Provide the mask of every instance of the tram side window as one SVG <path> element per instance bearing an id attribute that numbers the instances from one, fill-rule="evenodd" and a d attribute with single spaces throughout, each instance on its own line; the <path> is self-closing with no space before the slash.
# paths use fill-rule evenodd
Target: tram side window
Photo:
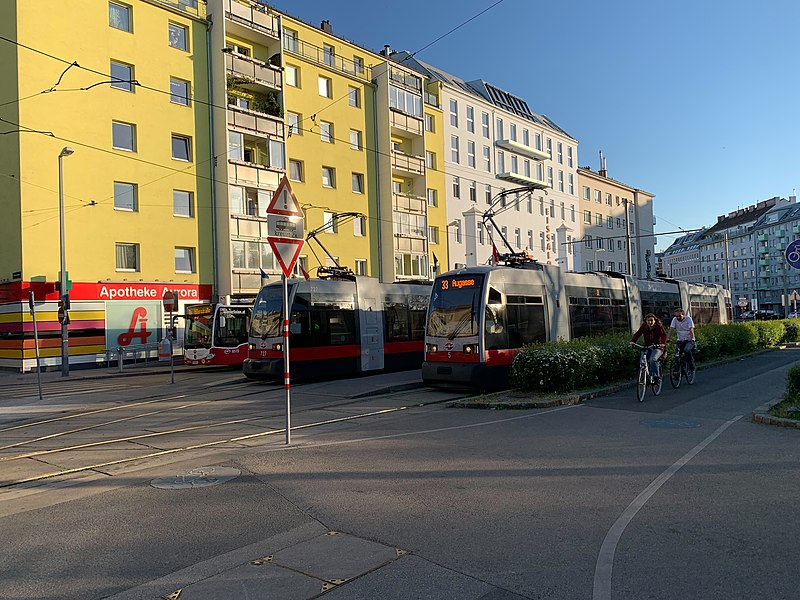
<path id="1" fill-rule="evenodd" d="M 509 347 L 508 342 L 508 334 L 506 324 L 506 312 L 500 291 L 492 287 L 489 288 L 488 300 L 485 313 L 485 348 L 488 350 L 505 349 Z"/>
<path id="2" fill-rule="evenodd" d="M 518 348 L 531 343 L 546 341 L 545 317 L 542 296 L 515 296 L 509 295 L 507 298 L 508 344 L 510 348 Z"/>
<path id="3" fill-rule="evenodd" d="M 386 342 L 394 342 L 409 341 L 410 337 L 410 328 L 411 322 L 409 308 L 406 304 L 398 302 L 390 301 L 387 297 L 385 307 L 385 316 Z"/>

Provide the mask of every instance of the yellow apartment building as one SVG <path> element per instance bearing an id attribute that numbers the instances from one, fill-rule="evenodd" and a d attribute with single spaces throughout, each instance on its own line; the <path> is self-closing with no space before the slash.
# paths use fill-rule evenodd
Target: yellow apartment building
<path id="1" fill-rule="evenodd" d="M 58 282 L 60 269 L 60 226 L 63 220 L 65 261 L 71 299 L 69 352 L 72 362 L 100 362 L 108 351 L 129 343 L 153 350 L 163 335 L 162 293 L 168 288 L 177 292 L 181 302 L 210 299 L 214 271 L 211 238 L 207 25 L 204 3 L 185 0 L 75 0 L 71 2 L 10 0 L 0 3 L 0 34 L 9 41 L 0 40 L 0 178 L 0 188 L 4 217 L 0 223 L 0 365 L 29 369 L 34 363 L 32 323 L 27 303 L 29 292 L 34 292 L 43 365 L 60 364 L 60 325 L 57 319 Z M 59 185 L 63 190 L 63 219 L 59 210 Z"/>

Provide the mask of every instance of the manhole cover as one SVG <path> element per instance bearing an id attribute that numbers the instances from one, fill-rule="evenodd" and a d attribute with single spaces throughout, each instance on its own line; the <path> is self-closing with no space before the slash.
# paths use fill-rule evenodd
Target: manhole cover
<path id="1" fill-rule="evenodd" d="M 153 487 L 160 489 L 168 489 L 173 490 L 206 487 L 221 484 L 236 478 L 240 475 L 240 471 L 234 468 L 233 467 L 199 467 L 188 471 L 187 473 L 153 479 L 150 483 Z"/>
<path id="2" fill-rule="evenodd" d="M 651 427 L 660 428 L 676 428 L 680 429 L 685 428 L 696 428 L 701 427 L 701 423 L 684 419 L 678 419 L 663 418 L 659 419 L 645 419 L 640 421 L 641 424 Z"/>

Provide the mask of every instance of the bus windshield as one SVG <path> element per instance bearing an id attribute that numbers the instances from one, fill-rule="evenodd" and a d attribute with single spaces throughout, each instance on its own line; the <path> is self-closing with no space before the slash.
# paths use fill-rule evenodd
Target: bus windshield
<path id="1" fill-rule="evenodd" d="M 436 280 L 428 311 L 427 330 L 427 335 L 435 337 L 444 337 L 449 338 L 476 336 L 479 332 L 478 322 L 482 303 L 483 275 L 477 274 L 446 276 Z"/>
<path id="2" fill-rule="evenodd" d="M 247 336 L 250 313 L 250 308 L 243 306 L 219 306 L 217 317 L 215 324 L 214 339 L 213 338 L 214 346 L 226 348 L 227 347 L 236 347 L 247 342 Z"/>
<path id="3" fill-rule="evenodd" d="M 185 315 L 184 338 L 184 347 L 188 349 L 205 348 L 211 348 L 212 334 L 211 326 L 213 313 L 213 306 L 208 304 L 204 305 L 196 305 L 187 307 L 187 314 Z"/>
<path id="4" fill-rule="evenodd" d="M 269 337 L 279 337 L 281 334 L 281 324 L 283 316 L 283 293 L 281 285 L 270 285 L 263 288 L 259 293 L 254 304 L 252 317 L 250 327 L 250 336 L 265 339 Z"/>

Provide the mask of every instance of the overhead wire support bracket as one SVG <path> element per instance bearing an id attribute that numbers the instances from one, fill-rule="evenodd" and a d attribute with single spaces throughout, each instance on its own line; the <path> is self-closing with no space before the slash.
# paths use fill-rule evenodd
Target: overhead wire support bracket
<path id="1" fill-rule="evenodd" d="M 323 279 L 327 278 L 340 279 L 352 279 L 356 276 L 350 267 L 342 267 L 337 260 L 327 249 L 317 236 L 321 233 L 332 230 L 339 225 L 348 223 L 358 218 L 364 217 L 363 213 L 355 212 L 344 212 L 342 213 L 335 213 L 332 218 L 321 226 L 309 232 L 306 237 L 306 241 L 309 242 L 313 239 L 325 253 L 332 262 L 334 266 L 321 266 L 317 268 L 318 275 Z"/>

